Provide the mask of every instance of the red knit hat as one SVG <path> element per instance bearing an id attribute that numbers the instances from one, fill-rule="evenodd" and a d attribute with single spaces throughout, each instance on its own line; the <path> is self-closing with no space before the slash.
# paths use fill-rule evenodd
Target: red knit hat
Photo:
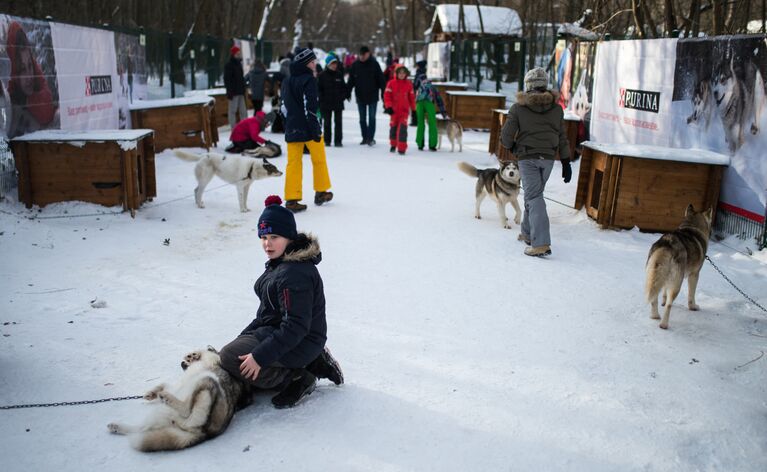
<path id="1" fill-rule="evenodd" d="M 231 47 L 230 50 L 231 55 L 233 56 L 237 53 L 241 51 L 241 49 L 237 46 L 235 45 Z"/>

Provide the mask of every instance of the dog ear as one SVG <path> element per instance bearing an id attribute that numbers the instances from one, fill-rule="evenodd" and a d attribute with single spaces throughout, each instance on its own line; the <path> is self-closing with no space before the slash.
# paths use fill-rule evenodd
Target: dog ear
<path id="1" fill-rule="evenodd" d="M 704 216 L 709 223 L 711 223 L 713 215 L 713 207 L 709 207 L 706 211 L 704 215 Z"/>
<path id="2" fill-rule="evenodd" d="M 690 203 L 685 210 L 685 217 L 689 216 L 689 215 L 694 213 L 694 207 L 692 203 Z"/>
<path id="3" fill-rule="evenodd" d="M 218 354 L 218 352 L 213 346 L 209 345 L 207 347 L 208 352 L 209 351 Z"/>

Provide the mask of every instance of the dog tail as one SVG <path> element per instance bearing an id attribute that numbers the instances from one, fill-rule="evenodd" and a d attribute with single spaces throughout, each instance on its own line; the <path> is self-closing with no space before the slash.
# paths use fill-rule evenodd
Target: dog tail
<path id="1" fill-rule="evenodd" d="M 183 160 L 195 162 L 203 158 L 203 156 L 198 154 L 178 149 L 173 151 L 177 157 Z"/>
<path id="2" fill-rule="evenodd" d="M 651 303 L 657 299 L 658 295 L 662 289 L 670 279 L 672 275 L 671 272 L 673 264 L 671 250 L 667 248 L 662 247 L 651 251 L 646 264 L 646 273 L 645 290 L 646 302 Z"/>
<path id="3" fill-rule="evenodd" d="M 151 430 L 135 435 L 132 439 L 132 446 L 136 449 L 143 452 L 150 452 L 170 450 L 178 450 L 186 448 L 202 442 L 206 437 L 201 433 L 194 433 L 171 427 L 167 427 L 161 429 Z"/>
<path id="4" fill-rule="evenodd" d="M 471 165 L 465 162 L 459 162 L 457 165 L 460 171 L 472 177 L 478 177 L 478 169 Z"/>

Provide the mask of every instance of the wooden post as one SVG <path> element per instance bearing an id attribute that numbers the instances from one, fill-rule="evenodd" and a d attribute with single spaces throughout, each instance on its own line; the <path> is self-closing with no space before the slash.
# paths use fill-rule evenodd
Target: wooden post
<path id="1" fill-rule="evenodd" d="M 32 194 L 31 171 L 29 160 L 29 145 L 25 142 L 20 142 L 18 143 L 12 143 L 12 147 L 15 159 L 15 163 L 18 173 L 19 171 L 18 191 L 19 199 L 24 203 L 27 208 L 32 208 Z"/>

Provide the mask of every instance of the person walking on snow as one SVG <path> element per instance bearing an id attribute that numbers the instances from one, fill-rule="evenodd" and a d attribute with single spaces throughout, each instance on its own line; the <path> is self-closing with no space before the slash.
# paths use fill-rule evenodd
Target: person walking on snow
<path id="1" fill-rule="evenodd" d="M 328 190 L 331 186 L 324 145 L 318 117 L 317 80 L 314 76 L 316 57 L 311 49 L 301 49 L 295 55 L 290 67 L 290 77 L 282 84 L 281 93 L 285 117 L 285 140 L 287 144 L 287 160 L 285 186 L 286 208 L 294 212 L 305 211 L 307 206 L 301 203 L 302 195 L 302 160 L 304 147 L 308 148 L 311 157 L 313 172 L 313 184 L 315 192 L 314 204 L 321 205 L 332 200 L 334 194 Z"/>
<path id="2" fill-rule="evenodd" d="M 375 145 L 376 113 L 379 96 L 383 97 L 383 92 L 386 84 L 379 63 L 372 57 L 368 46 L 361 46 L 358 60 L 353 63 L 350 69 L 348 83 L 349 92 L 354 89 L 359 112 L 360 127 L 362 136 L 361 145 Z"/>
<path id="3" fill-rule="evenodd" d="M 267 257 L 264 273 L 255 281 L 254 290 L 260 301 L 256 317 L 237 337 L 220 351 L 221 366 L 235 377 L 258 389 L 276 389 L 279 393 L 271 399 L 276 408 L 290 408 L 314 390 L 317 378 L 327 378 L 337 385 L 344 384 L 343 372 L 325 345 L 327 337 L 326 311 L 323 281 L 316 267 L 322 258 L 318 240 L 310 234 L 297 232 L 295 219 L 292 213 L 280 205 L 282 200 L 273 194 L 264 201 L 266 206 L 258 221 L 258 234 Z"/>
<path id="4" fill-rule="evenodd" d="M 333 137 L 332 128 L 333 123 L 332 118 L 334 118 L 335 130 L 335 137 L 334 144 L 337 148 L 342 146 L 343 133 L 342 130 L 342 112 L 344 109 L 344 100 L 350 97 L 344 78 L 343 71 L 335 54 L 331 53 L 326 58 L 326 68 L 319 74 L 318 81 L 319 100 L 320 108 L 324 126 L 324 137 L 325 145 L 329 146 Z"/>
<path id="5" fill-rule="evenodd" d="M 239 47 L 235 45 L 230 50 L 231 56 L 224 68 L 224 82 L 228 104 L 228 121 L 231 129 L 233 129 L 237 122 L 236 115 L 238 112 L 240 121 L 247 118 L 247 113 L 245 101 L 245 81 L 242 64 L 242 55 Z"/>
<path id="6" fill-rule="evenodd" d="M 551 244 L 549 223 L 543 191 L 553 168 L 555 156 L 558 150 L 562 167 L 562 176 L 565 183 L 570 182 L 572 174 L 569 157 L 569 149 L 563 121 L 563 110 L 556 102 L 558 93 L 548 89 L 547 73 L 541 68 L 536 68 L 529 71 L 524 77 L 525 91 L 517 93 L 517 101 L 510 109 L 501 133 L 502 144 L 518 157 L 524 195 L 524 215 L 518 240 L 525 242 L 529 247 L 523 252 L 530 256 L 546 256 L 551 254 Z"/>
<path id="7" fill-rule="evenodd" d="M 411 110 L 416 109 L 415 96 L 411 83 L 408 79 L 408 69 L 403 65 L 399 65 L 395 71 L 395 78 L 389 81 L 384 92 L 384 98 L 385 112 L 391 116 L 390 121 L 390 152 L 398 151 L 400 155 L 404 155 L 407 148 L 407 131 L 408 121 Z"/>
<path id="8" fill-rule="evenodd" d="M 424 144 L 425 125 L 424 121 L 428 119 L 429 135 L 429 140 L 428 144 L 431 151 L 436 151 L 438 143 L 438 134 L 435 105 L 437 106 L 442 116 L 447 117 L 442 99 L 438 91 L 433 85 L 430 80 L 424 77 L 421 81 L 417 92 L 416 105 L 417 126 L 416 143 L 419 150 L 423 150 Z"/>
<path id="9" fill-rule="evenodd" d="M 253 104 L 254 112 L 257 112 L 263 109 L 264 97 L 264 87 L 266 79 L 266 68 L 260 59 L 256 59 L 252 65 L 250 70 L 247 75 L 246 79 L 250 89 L 250 97 Z"/>

